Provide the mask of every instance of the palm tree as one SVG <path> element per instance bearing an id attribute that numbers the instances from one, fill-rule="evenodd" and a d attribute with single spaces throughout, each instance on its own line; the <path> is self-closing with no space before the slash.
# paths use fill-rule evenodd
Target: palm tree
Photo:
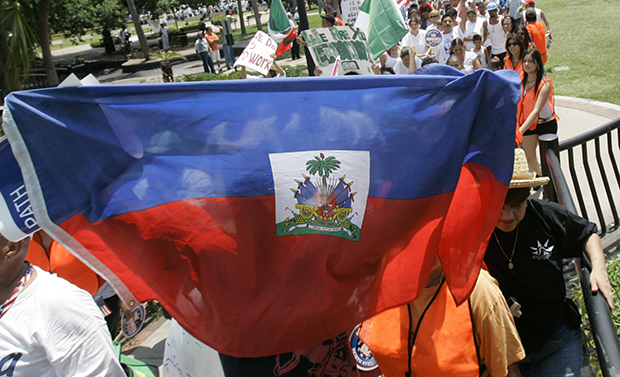
<path id="1" fill-rule="evenodd" d="M 144 60 L 149 60 L 149 48 L 147 40 L 142 28 L 137 10 L 135 4 L 133 0 L 127 0 L 128 9 L 129 9 L 136 32 L 138 37 L 142 52 L 143 52 Z"/>
<path id="2" fill-rule="evenodd" d="M 337 170 L 340 166 L 340 161 L 336 160 L 332 155 L 326 159 L 323 153 L 320 153 L 320 156 L 315 156 L 315 160 L 310 160 L 306 162 L 306 168 L 309 173 L 315 175 L 318 171 L 318 175 L 322 177 L 323 187 L 327 187 L 327 179 L 332 171 Z"/>
<path id="3" fill-rule="evenodd" d="M 42 53 L 43 61 L 49 86 L 54 87 L 58 86 L 59 81 L 56 69 L 51 52 L 50 41 L 49 21 L 50 5 L 50 0 L 40 0 L 39 4 L 38 23 L 37 31 L 38 33 Z"/>
<path id="4" fill-rule="evenodd" d="M 184 60 L 188 60 L 185 56 L 175 51 L 163 51 L 163 50 L 157 53 L 150 54 L 150 57 L 154 59 L 161 59 L 161 64 L 162 76 L 163 82 L 174 82 L 173 70 L 170 61 L 170 59 L 174 57 L 178 57 Z"/>
<path id="5" fill-rule="evenodd" d="M 15 0 L 2 5 L 0 20 L 0 81 L 5 95 L 13 91 L 20 90 L 21 86 L 19 75 L 20 72 L 27 73 L 33 68 L 35 59 L 35 49 L 36 39 L 32 30 L 28 25 L 24 16 L 20 11 L 20 5 Z"/>

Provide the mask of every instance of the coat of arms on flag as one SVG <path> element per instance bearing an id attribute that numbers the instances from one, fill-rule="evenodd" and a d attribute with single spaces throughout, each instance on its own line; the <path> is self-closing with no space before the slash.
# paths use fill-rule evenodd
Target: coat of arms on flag
<path id="1" fill-rule="evenodd" d="M 366 151 L 335 151 L 312 151 L 270 154 L 270 158 L 275 190 L 276 236 L 312 234 L 319 234 L 335 236 L 351 240 L 359 241 L 368 196 L 370 171 L 370 153 Z"/>

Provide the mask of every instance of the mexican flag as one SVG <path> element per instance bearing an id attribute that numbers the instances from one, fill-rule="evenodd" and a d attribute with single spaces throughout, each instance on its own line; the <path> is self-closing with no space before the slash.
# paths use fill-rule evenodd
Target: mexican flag
<path id="1" fill-rule="evenodd" d="M 406 35 L 407 31 L 402 18 L 393 0 L 365 0 L 354 26 L 363 30 L 367 38 L 369 47 L 372 53 L 373 59 L 377 58 L 399 41 Z"/>
<path id="2" fill-rule="evenodd" d="M 293 41 L 298 35 L 293 25 L 289 20 L 281 0 L 273 0 L 270 9 L 270 16 L 268 24 L 268 30 L 270 37 L 274 39 L 279 46 L 276 52 L 276 56 L 279 56 L 286 51 L 292 48 Z"/>

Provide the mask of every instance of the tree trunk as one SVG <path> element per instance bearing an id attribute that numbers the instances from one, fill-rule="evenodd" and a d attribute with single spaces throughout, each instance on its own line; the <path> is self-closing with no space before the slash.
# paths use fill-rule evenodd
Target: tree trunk
<path id="1" fill-rule="evenodd" d="M 15 68 L 9 71 L 9 69 L 7 66 L 7 62 L 9 55 L 8 32 L 2 32 L 0 35 L 0 76 L 2 87 L 2 94 L 5 96 L 12 92 L 21 90 L 21 84 L 18 71 Z"/>
<path id="2" fill-rule="evenodd" d="M 241 32 L 241 34 L 246 34 L 246 30 L 243 15 L 243 9 L 241 0 L 237 0 L 238 10 L 238 14 L 240 22 Z"/>
<path id="3" fill-rule="evenodd" d="M 138 36 L 142 52 L 144 56 L 144 60 L 149 60 L 149 47 L 144 33 L 140 22 L 139 15 L 137 11 L 133 0 L 127 0 L 128 7 L 130 12 L 135 29 Z"/>
<path id="4" fill-rule="evenodd" d="M 301 36 L 301 32 L 309 29 L 309 23 L 305 6 L 305 0 L 297 0 L 297 6 L 299 14 L 300 19 L 298 24 L 299 28 L 299 33 Z M 307 46 L 304 46 L 304 49 L 308 68 L 309 76 L 314 76 L 315 64 Z"/>
<path id="5" fill-rule="evenodd" d="M 264 30 L 262 29 L 261 18 L 256 0 L 250 0 L 251 5 L 254 12 L 255 17 L 256 21 L 257 29 L 260 31 Z"/>
<path id="6" fill-rule="evenodd" d="M 105 48 L 105 52 L 109 54 L 114 53 L 115 49 L 114 41 L 111 35 L 111 34 L 110 30 L 103 30 L 102 33 Z"/>
<path id="7" fill-rule="evenodd" d="M 166 60 L 166 62 L 162 61 L 161 64 L 162 76 L 163 82 L 174 82 L 173 70 L 170 62 Z"/>
<path id="8" fill-rule="evenodd" d="M 50 4 L 50 0 L 41 0 L 39 4 L 38 22 L 38 26 L 37 30 L 42 50 L 42 56 L 48 82 L 51 88 L 59 85 L 59 80 L 51 52 L 50 44 L 49 21 L 48 23 Z"/>

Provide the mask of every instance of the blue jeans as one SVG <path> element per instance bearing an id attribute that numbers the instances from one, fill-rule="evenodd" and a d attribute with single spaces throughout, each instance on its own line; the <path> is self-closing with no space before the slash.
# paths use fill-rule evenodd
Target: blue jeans
<path id="1" fill-rule="evenodd" d="M 204 72 L 209 73 L 216 73 L 214 66 L 213 60 L 208 52 L 201 52 L 200 55 L 201 58 L 203 63 Z"/>
<path id="2" fill-rule="evenodd" d="M 231 46 L 227 45 L 224 45 L 223 47 L 226 65 L 228 69 L 231 69 L 235 63 Z"/>
<path id="3" fill-rule="evenodd" d="M 582 354 L 583 350 L 582 335 L 581 328 L 575 330 L 570 328 L 563 320 L 560 320 L 547 341 L 540 349 L 527 355 L 525 359 L 519 362 L 518 364 L 522 377 L 570 377 L 574 376 L 579 377 L 581 373 Z"/>

